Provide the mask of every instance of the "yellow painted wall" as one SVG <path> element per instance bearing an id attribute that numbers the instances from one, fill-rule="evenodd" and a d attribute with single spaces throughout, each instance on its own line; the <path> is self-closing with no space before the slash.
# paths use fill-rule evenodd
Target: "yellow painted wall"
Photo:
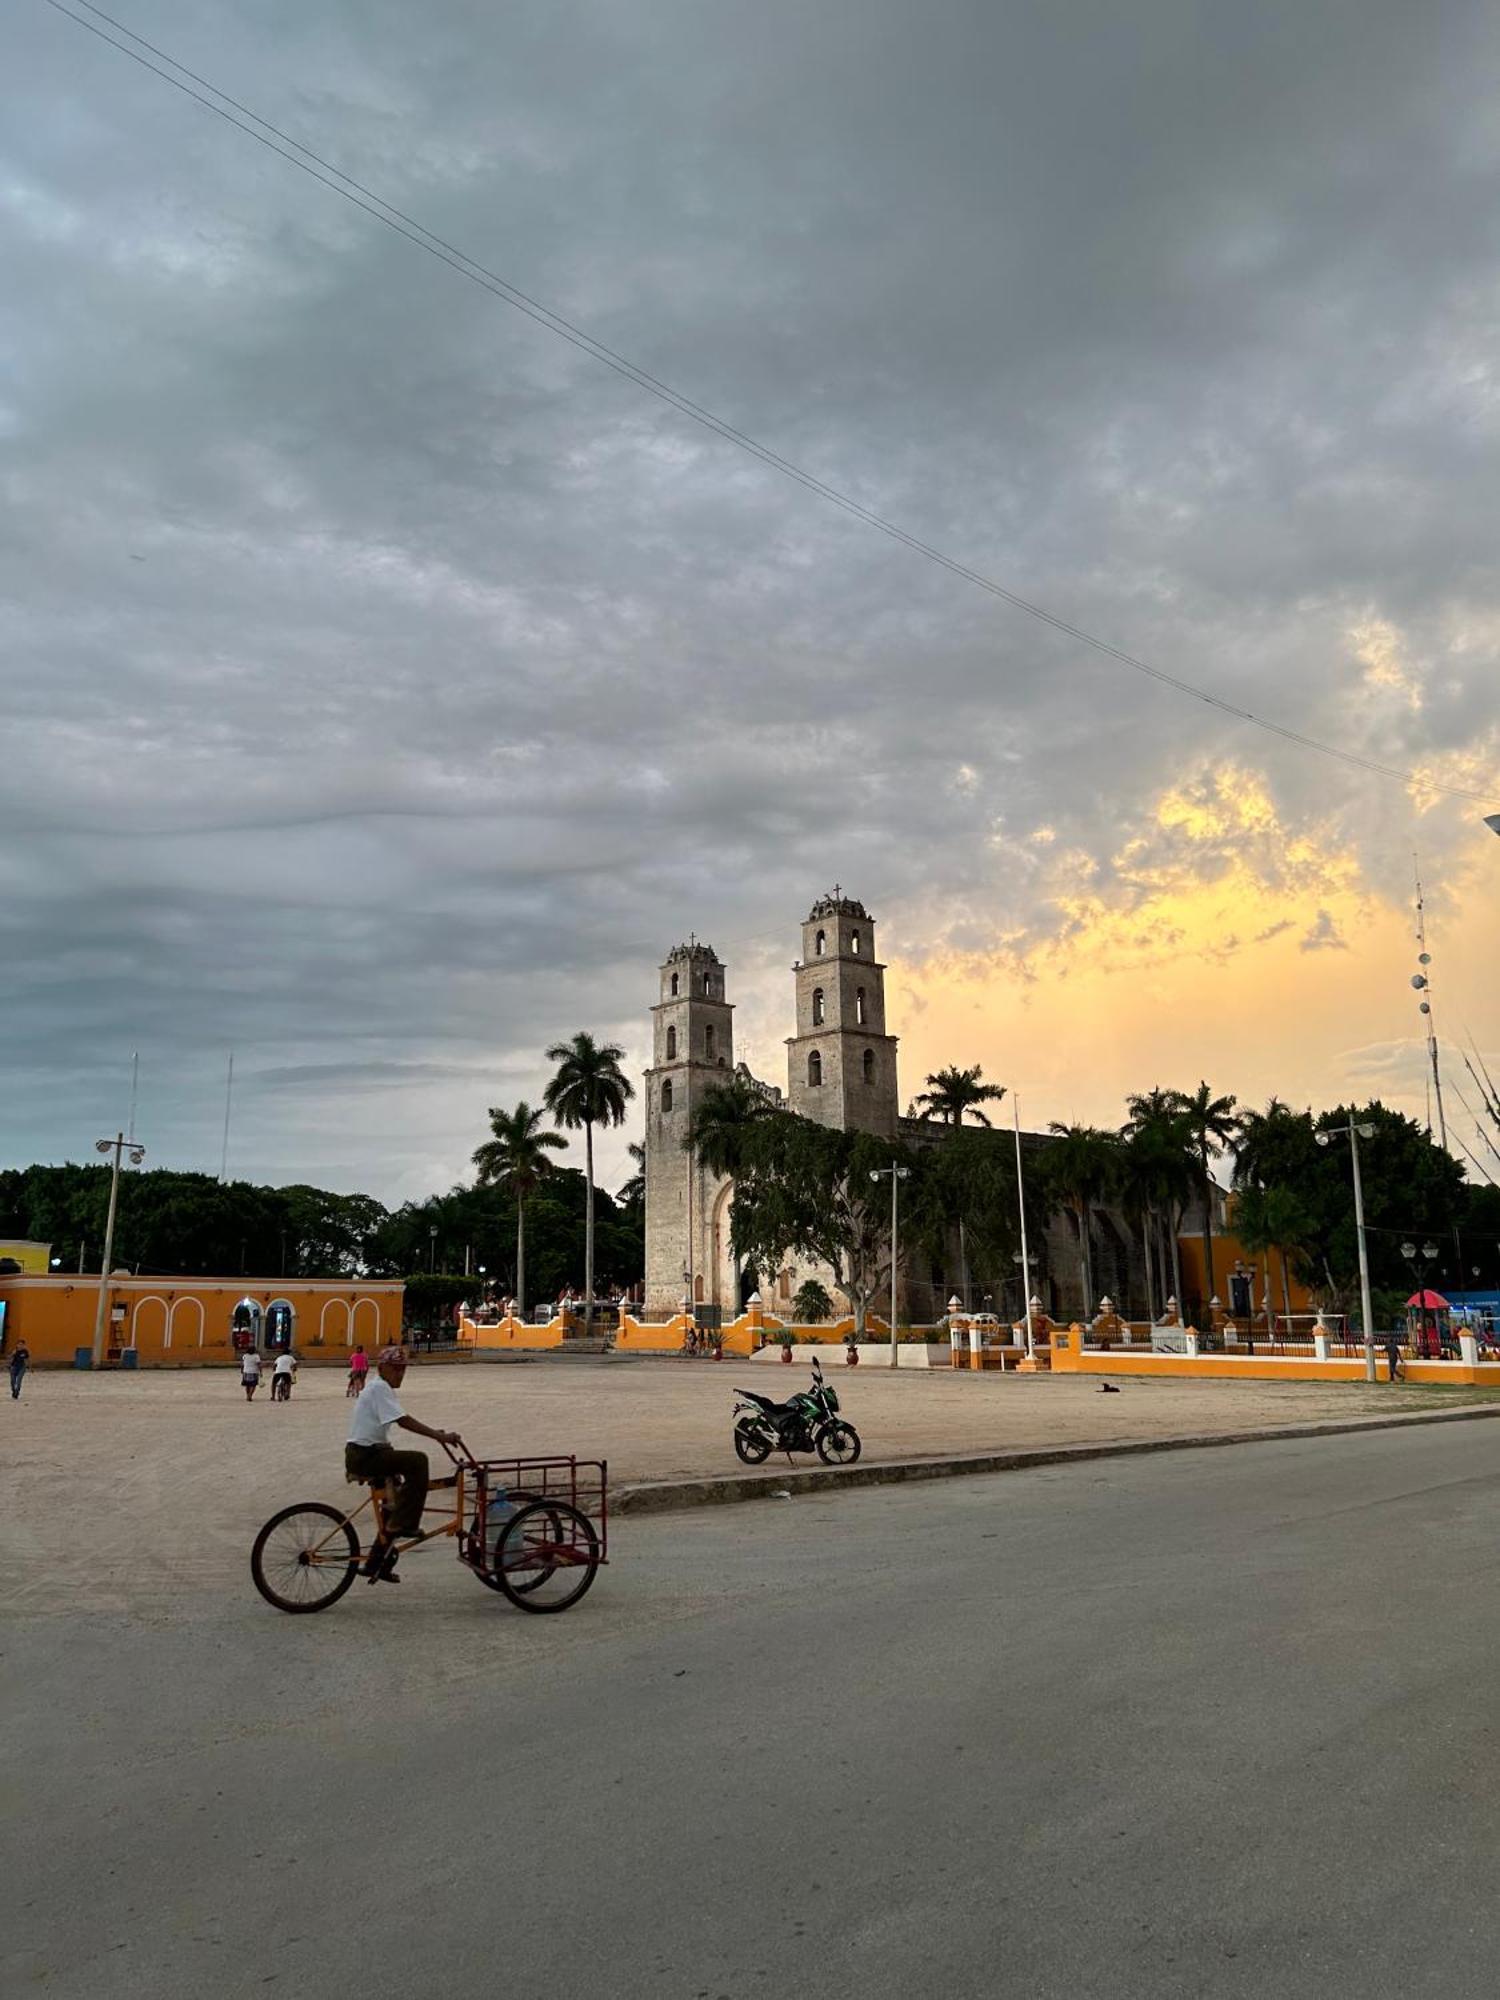
<path id="1" fill-rule="evenodd" d="M 50 1270 L 51 1244 L 22 1239 L 0 1239 L 0 1259 L 9 1259 L 19 1263 L 23 1274 L 44 1275 Z"/>
<path id="2" fill-rule="evenodd" d="M 293 1349 L 305 1362 L 344 1365 L 352 1346 L 361 1341 L 369 1353 L 401 1337 L 403 1289 L 401 1281 L 234 1280 L 114 1278 L 109 1285 L 110 1308 L 124 1308 L 124 1319 L 106 1319 L 108 1348 L 136 1347 L 140 1367 L 225 1365 L 236 1361 L 230 1334 L 232 1311 L 242 1298 L 253 1298 L 264 1309 L 275 1300 L 287 1300 L 296 1313 Z M 98 1280 L 60 1274 L 47 1277 L 0 1277 L 0 1298 L 7 1302 L 6 1330 L 9 1347 L 23 1337 L 37 1365 L 72 1365 L 76 1348 L 92 1347 Z"/>
<path id="3" fill-rule="evenodd" d="M 1253 1304 L 1259 1308 L 1266 1280 L 1266 1257 L 1255 1258 L 1246 1252 L 1233 1232 L 1214 1234 L 1215 1290 L 1225 1308 L 1230 1304 L 1229 1274 L 1237 1260 L 1255 1269 L 1252 1284 Z M 1187 1296 L 1205 1299 L 1202 1234 L 1184 1234 L 1179 1237 L 1178 1246 L 1183 1285 Z M 1288 1285 L 1292 1315 L 1309 1315 L 1316 1309 L 1311 1292 L 1288 1268 Z M 1280 1257 L 1274 1254 L 1270 1257 L 1270 1293 L 1273 1312 L 1279 1316 L 1284 1312 Z"/>

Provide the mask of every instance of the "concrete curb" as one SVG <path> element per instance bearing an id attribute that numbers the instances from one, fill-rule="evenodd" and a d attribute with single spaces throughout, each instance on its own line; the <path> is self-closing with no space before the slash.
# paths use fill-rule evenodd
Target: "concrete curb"
<path id="1" fill-rule="evenodd" d="M 821 1466 L 702 1479 L 650 1482 L 623 1488 L 610 1505 L 614 1514 L 654 1514 L 700 1506 L 870 1486 L 1004 1472 L 1158 1452 L 1205 1449 L 1252 1443 L 1339 1435 L 1500 1417 L 1500 1402 L 1449 1410 L 1253 1429 L 1239 1432 L 1021 1449 L 939 1458 L 898 1460 L 840 1468 Z"/>

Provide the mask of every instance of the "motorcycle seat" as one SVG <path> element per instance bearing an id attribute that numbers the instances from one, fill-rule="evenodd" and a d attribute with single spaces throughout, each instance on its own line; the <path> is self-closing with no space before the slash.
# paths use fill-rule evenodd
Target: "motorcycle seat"
<path id="1" fill-rule="evenodd" d="M 767 1415 L 774 1416 L 784 1414 L 788 1406 L 779 1404 L 767 1396 L 756 1392 L 740 1389 L 736 1393 L 757 1406 Z"/>

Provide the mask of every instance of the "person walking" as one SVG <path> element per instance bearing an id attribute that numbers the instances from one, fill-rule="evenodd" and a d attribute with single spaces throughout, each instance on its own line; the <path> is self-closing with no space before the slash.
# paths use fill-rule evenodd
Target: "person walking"
<path id="1" fill-rule="evenodd" d="M 258 1350 L 252 1348 L 244 1351 L 241 1356 L 241 1382 L 245 1392 L 247 1403 L 252 1401 L 261 1379 L 262 1362 Z"/>
<path id="2" fill-rule="evenodd" d="M 358 1396 L 365 1386 L 369 1368 L 369 1358 L 361 1343 L 357 1343 L 350 1356 L 349 1371 L 346 1393 L 350 1397 Z"/>
<path id="3" fill-rule="evenodd" d="M 9 1361 L 9 1372 L 12 1400 L 19 1400 L 22 1382 L 30 1362 L 29 1350 L 24 1341 L 20 1340 L 11 1354 Z"/>
<path id="4" fill-rule="evenodd" d="M 1385 1347 L 1388 1364 L 1388 1379 L 1392 1384 L 1397 1380 L 1401 1359 L 1400 1335 L 1392 1329 L 1385 1337 Z"/>
<path id="5" fill-rule="evenodd" d="M 272 1400 L 284 1402 L 289 1401 L 298 1366 L 295 1355 L 288 1349 L 279 1353 L 273 1365 L 272 1378 Z"/>
<path id="6" fill-rule="evenodd" d="M 367 1383 L 355 1406 L 345 1450 L 345 1472 L 349 1480 L 386 1484 L 388 1497 L 382 1532 L 373 1541 L 363 1572 L 371 1580 L 395 1581 L 396 1543 L 401 1537 L 419 1534 L 432 1469 L 426 1452 L 396 1450 L 388 1441 L 392 1426 L 449 1446 L 462 1442 L 457 1432 L 435 1430 L 405 1412 L 398 1394 L 407 1369 L 407 1355 L 400 1345 L 384 1347 L 377 1359 L 375 1377 Z"/>

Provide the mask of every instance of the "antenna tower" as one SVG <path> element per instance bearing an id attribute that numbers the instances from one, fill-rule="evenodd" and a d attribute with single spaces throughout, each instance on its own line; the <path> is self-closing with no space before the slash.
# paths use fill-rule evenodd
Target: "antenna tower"
<path id="1" fill-rule="evenodd" d="M 1419 1002 L 1419 1011 L 1424 1018 L 1431 1075 L 1432 1098 L 1436 1105 L 1440 1143 L 1447 1150 L 1446 1126 L 1441 1085 L 1438 1048 L 1431 998 L 1430 972 L 1431 956 L 1426 946 L 1424 899 L 1417 858 L 1414 852 L 1413 857 L 1416 894 L 1416 940 L 1419 946 L 1418 961 L 1419 970 L 1411 977 L 1411 985 L 1422 997 Z M 1428 1128 L 1430 1136 L 1431 1123 L 1429 1110 Z"/>

